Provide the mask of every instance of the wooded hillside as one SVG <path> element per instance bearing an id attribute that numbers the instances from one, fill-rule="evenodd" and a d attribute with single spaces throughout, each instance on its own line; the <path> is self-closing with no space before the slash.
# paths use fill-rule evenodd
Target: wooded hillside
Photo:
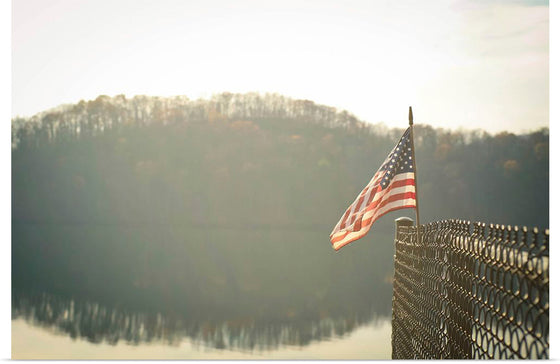
<path id="1" fill-rule="evenodd" d="M 133 98 L 100 96 L 95 100 L 66 106 L 25 119 L 12 120 L 14 220 L 136 222 L 153 221 L 223 225 L 255 224 L 333 226 L 344 210 L 375 172 L 404 129 L 389 129 L 359 121 L 351 114 L 305 100 L 293 100 L 279 95 L 237 94 L 224 93 L 207 100 L 190 100 L 184 97 L 168 98 L 137 96 Z M 536 225 L 548 228 L 548 130 L 540 130 L 522 136 L 505 132 L 492 136 L 482 131 L 449 131 L 418 124 L 415 129 L 421 217 L 424 223 L 442 218 L 457 218 L 505 224 Z"/>

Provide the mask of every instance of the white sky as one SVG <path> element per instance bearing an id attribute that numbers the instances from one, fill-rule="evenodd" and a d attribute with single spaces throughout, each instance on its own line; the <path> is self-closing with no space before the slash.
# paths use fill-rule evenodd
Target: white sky
<path id="1" fill-rule="evenodd" d="M 408 106 L 413 106 L 416 122 L 451 128 L 483 128 L 492 132 L 504 130 L 519 132 L 549 125 L 549 9 L 547 1 L 450 0 L 432 1 L 402 0 L 286 0 L 277 1 L 247 0 L 230 1 L 210 0 L 15 0 L 12 4 L 12 116 L 27 116 L 61 104 L 93 99 L 100 94 L 132 96 L 138 94 L 169 96 L 183 94 L 191 98 L 206 97 L 219 92 L 274 92 L 348 110 L 362 120 L 396 126 L 406 125 Z"/>

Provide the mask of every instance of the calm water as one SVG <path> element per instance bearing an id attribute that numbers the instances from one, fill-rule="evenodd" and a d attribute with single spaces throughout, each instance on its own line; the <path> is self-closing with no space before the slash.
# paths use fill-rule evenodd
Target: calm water
<path id="1" fill-rule="evenodd" d="M 342 337 L 312 343 L 303 347 L 290 345 L 275 350 L 259 351 L 218 349 L 194 343 L 188 339 L 173 345 L 168 345 L 161 343 L 153 343 L 145 345 L 132 345 L 125 343 L 110 345 L 106 343 L 94 344 L 84 340 L 76 340 L 64 335 L 57 334 L 48 329 L 35 326 L 21 319 L 12 320 L 12 358 L 17 359 L 219 359 L 355 359 L 391 359 L 391 345 L 390 341 L 391 325 L 389 320 L 385 320 L 359 327 L 351 333 Z"/>
<path id="2" fill-rule="evenodd" d="M 177 226 L 105 226 L 42 224 L 13 224 L 12 259 L 12 354 L 14 358 L 173 358 L 336 359 L 390 359 L 390 332 L 392 257 L 392 233 L 377 232 L 376 237 L 334 253 L 328 241 L 328 232 L 314 228 L 274 229 L 267 227 L 188 228 Z"/>

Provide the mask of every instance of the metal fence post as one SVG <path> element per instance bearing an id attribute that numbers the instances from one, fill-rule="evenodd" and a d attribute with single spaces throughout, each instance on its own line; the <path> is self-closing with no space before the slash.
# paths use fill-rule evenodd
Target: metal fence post
<path id="1" fill-rule="evenodd" d="M 413 221 L 411 218 L 407 217 L 400 217 L 396 219 L 395 220 L 395 239 L 399 238 L 398 237 L 398 233 L 399 227 L 404 226 L 413 226 Z"/>
<path id="2" fill-rule="evenodd" d="M 402 227 L 409 227 L 413 226 L 413 220 L 408 217 L 401 217 L 396 219 L 395 220 L 395 253 L 393 261 L 394 262 L 393 281 L 392 315 L 392 359 L 401 358 L 401 353 L 398 352 L 401 345 L 395 342 L 396 337 L 395 334 L 395 330 L 399 330 L 402 326 L 404 324 L 398 320 L 402 320 L 398 316 L 396 307 L 395 306 L 395 290 L 399 288 L 394 285 L 396 278 L 396 262 L 401 259 L 399 250 L 397 247 L 398 242 L 403 240 L 399 235 L 399 229 Z M 410 337 L 413 335 L 405 335 L 404 336 Z M 403 336 L 401 333 L 401 337 Z"/>

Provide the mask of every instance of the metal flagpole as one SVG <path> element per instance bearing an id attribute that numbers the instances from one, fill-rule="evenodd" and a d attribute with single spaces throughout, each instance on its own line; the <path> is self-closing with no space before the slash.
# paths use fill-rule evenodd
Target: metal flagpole
<path id="1" fill-rule="evenodd" d="M 413 115 L 411 106 L 409 106 L 409 121 L 410 129 L 411 146 L 413 157 L 413 164 L 414 182 L 415 188 L 416 210 L 416 216 L 417 236 L 418 244 L 420 243 L 420 239 L 419 228 L 420 224 L 419 213 L 419 205 L 417 181 L 416 164 L 416 158 L 414 146 L 413 125 Z"/>

